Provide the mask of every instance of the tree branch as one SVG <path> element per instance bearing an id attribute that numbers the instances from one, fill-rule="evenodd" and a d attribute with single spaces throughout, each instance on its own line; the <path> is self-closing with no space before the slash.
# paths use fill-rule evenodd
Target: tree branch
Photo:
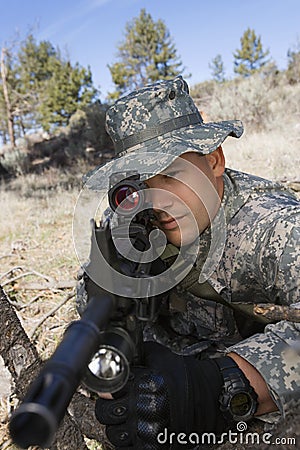
<path id="1" fill-rule="evenodd" d="M 73 298 L 75 294 L 74 290 L 66 296 L 60 304 L 56 306 L 40 319 L 40 320 L 31 332 L 29 337 L 32 339 L 37 330 L 48 318 L 52 316 L 64 305 L 72 298 Z"/>

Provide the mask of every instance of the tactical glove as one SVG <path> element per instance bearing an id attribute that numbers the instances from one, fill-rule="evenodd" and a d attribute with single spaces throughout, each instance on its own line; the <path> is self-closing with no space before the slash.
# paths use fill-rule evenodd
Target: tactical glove
<path id="1" fill-rule="evenodd" d="M 195 442 L 189 442 L 190 433 L 196 433 L 200 436 L 204 432 L 210 432 L 221 433 L 225 428 L 225 423 L 219 407 L 218 401 L 223 385 L 223 381 L 219 368 L 213 359 L 199 360 L 192 356 L 181 356 L 173 353 L 168 349 L 154 342 L 146 342 L 145 347 L 145 367 L 139 367 L 133 368 L 131 378 L 121 395 L 115 395 L 113 401 L 99 398 L 96 403 L 96 416 L 99 421 L 106 426 L 107 437 L 116 448 L 140 449 L 151 450 L 167 448 L 181 448 L 182 444 L 187 448 L 195 447 Z"/>

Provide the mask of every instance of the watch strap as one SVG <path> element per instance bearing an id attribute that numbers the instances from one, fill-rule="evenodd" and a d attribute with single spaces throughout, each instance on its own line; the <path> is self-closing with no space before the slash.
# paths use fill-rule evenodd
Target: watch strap
<path id="1" fill-rule="evenodd" d="M 232 421 L 238 421 L 242 420 L 246 421 L 252 418 L 257 408 L 258 403 L 257 400 L 258 397 L 255 391 L 251 385 L 248 379 L 243 372 L 232 358 L 227 356 L 220 358 L 216 358 L 215 360 L 220 370 L 224 382 L 222 392 L 219 399 L 220 405 L 220 409 L 226 418 Z M 239 416 L 234 415 L 230 409 L 230 404 L 233 396 L 245 392 L 251 399 L 252 404 L 247 415 Z"/>

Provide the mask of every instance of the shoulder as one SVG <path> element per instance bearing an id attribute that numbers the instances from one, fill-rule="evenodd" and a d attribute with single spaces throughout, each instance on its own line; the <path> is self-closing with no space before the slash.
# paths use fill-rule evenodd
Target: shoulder
<path id="1" fill-rule="evenodd" d="M 276 223 L 278 220 L 282 221 L 286 220 L 292 223 L 297 223 L 297 218 L 300 212 L 300 201 L 288 190 L 282 184 L 241 172 L 235 171 L 230 169 L 226 169 L 225 176 L 232 187 L 230 191 L 231 202 L 238 204 L 238 208 L 235 208 L 235 213 L 231 218 L 234 223 L 244 224 L 250 226 L 262 221 L 261 226 L 270 227 L 272 223 Z"/>

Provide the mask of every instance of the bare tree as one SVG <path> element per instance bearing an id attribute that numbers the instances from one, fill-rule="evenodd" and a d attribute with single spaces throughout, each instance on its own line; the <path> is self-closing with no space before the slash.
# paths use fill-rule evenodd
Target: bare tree
<path id="1" fill-rule="evenodd" d="M 6 109 L 7 120 L 8 126 L 8 130 L 10 141 L 12 147 L 15 147 L 14 121 L 14 119 L 12 107 L 9 94 L 7 75 L 7 70 L 5 58 L 7 57 L 7 49 L 3 48 L 2 47 L 1 54 L 1 63 L 0 67 L 1 71 L 1 76 L 3 89 L 3 93 Z"/>

